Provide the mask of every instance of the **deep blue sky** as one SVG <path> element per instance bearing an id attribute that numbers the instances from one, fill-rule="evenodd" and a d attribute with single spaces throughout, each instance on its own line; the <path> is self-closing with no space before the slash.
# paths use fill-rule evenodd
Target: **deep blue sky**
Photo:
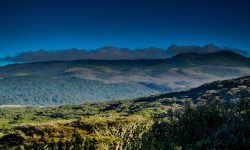
<path id="1" fill-rule="evenodd" d="M 250 4 L 249 0 L 0 0 L 0 56 L 12 55 L 18 52 L 30 50 L 46 49 L 50 50 L 72 48 L 80 48 L 93 49 L 104 46 L 110 45 L 119 47 L 136 48 L 142 48 L 151 46 L 165 48 L 172 44 L 183 45 L 204 45 L 210 43 L 220 46 L 228 46 L 234 48 L 240 48 L 244 50 L 250 51 Z"/>

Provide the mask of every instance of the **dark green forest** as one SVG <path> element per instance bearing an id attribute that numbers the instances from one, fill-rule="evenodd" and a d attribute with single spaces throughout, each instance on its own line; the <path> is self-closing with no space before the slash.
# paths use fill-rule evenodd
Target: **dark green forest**
<path id="1" fill-rule="evenodd" d="M 55 106 L 69 104 L 81 104 L 85 102 L 94 102 L 111 100 L 118 99 L 129 99 L 159 93 L 155 90 L 151 89 L 139 84 L 133 83 L 106 83 L 99 81 L 83 80 L 83 79 L 56 77 L 58 78 L 39 76 L 15 76 L 17 77 L 12 77 L 0 79 L 0 93 L 1 105 L 10 104 L 14 105 L 19 104 L 19 105 L 40 106 Z M 129 95 L 125 93 L 130 93 Z"/>

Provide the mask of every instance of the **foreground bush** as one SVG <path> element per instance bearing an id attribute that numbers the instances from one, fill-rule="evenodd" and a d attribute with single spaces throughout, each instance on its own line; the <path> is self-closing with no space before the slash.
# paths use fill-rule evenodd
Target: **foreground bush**
<path id="1" fill-rule="evenodd" d="M 99 150 L 108 149 L 139 149 L 143 147 L 143 142 L 147 140 L 147 134 L 151 128 L 153 122 L 149 119 L 144 118 L 141 116 L 130 116 L 128 117 L 117 117 L 103 118 L 99 117 L 83 118 L 77 121 L 69 123 L 50 123 L 39 125 L 32 125 L 20 126 L 16 128 L 17 132 L 14 134 L 9 134 L 2 137 L 0 145 L 2 145 L 0 148 L 5 149 L 61 149 L 66 149 L 64 150 L 73 149 L 101 149 Z"/>
<path id="2" fill-rule="evenodd" d="M 241 100 L 235 104 L 231 102 L 226 102 L 222 100 L 210 100 L 205 102 L 205 104 L 201 104 L 197 106 L 187 106 L 184 112 L 170 112 L 167 121 L 157 121 L 154 125 L 153 129 L 154 135 L 158 142 L 158 147 L 166 149 L 170 149 L 180 147 L 184 149 L 250 149 L 250 101 L 247 99 Z"/>

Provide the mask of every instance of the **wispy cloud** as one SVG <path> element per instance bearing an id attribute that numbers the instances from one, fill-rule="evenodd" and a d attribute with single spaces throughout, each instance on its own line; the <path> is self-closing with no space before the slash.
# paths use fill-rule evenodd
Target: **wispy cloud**
<path id="1" fill-rule="evenodd" d="M 4 58 L 4 60 L 10 61 L 21 62 L 34 62 L 45 61 L 66 60 L 71 60 L 92 59 L 100 59 L 111 60 L 116 59 L 114 60 L 129 59 L 159 59 L 166 58 L 167 54 L 166 50 L 158 48 L 154 48 L 138 49 L 133 50 L 124 48 L 106 47 L 102 48 L 90 51 L 79 49 L 72 49 L 53 51 L 47 51 L 43 50 L 26 52 L 21 53 L 15 56 L 9 56 Z"/>

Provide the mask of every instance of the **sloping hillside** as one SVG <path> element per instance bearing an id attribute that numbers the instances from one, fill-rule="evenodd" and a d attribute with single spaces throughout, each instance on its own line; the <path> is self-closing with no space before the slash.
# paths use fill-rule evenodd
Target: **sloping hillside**
<path id="1" fill-rule="evenodd" d="M 250 97 L 250 76 L 247 76 L 243 77 L 234 79 L 219 81 L 217 81 L 199 86 L 199 87 L 188 90 L 189 91 L 177 92 L 169 93 L 154 97 L 154 99 L 162 98 L 162 97 L 166 98 L 170 98 L 173 97 L 177 99 L 189 99 L 193 102 L 196 103 L 204 99 L 209 99 L 218 98 L 228 100 L 228 101 L 237 100 Z"/>
<path id="2" fill-rule="evenodd" d="M 201 86 L 187 91 L 170 93 L 139 98 L 138 99 L 120 100 L 116 100 L 105 102 L 101 102 L 87 103 L 79 105 L 65 105 L 58 107 L 22 107 L 12 108 L 4 107 L 0 109 L 2 113 L 1 117 L 5 117 L 5 113 L 7 114 L 13 110 L 16 113 L 11 113 L 8 115 L 15 115 L 10 117 L 12 119 L 17 119 L 17 123 L 23 119 L 35 121 L 37 120 L 31 119 L 35 116 L 39 116 L 37 121 L 51 119 L 53 118 L 58 119 L 70 119 L 83 116 L 103 115 L 111 113 L 118 113 L 124 115 L 132 115 L 145 114 L 158 115 L 162 113 L 164 114 L 169 109 L 174 107 L 177 109 L 182 107 L 189 103 L 196 105 L 205 101 L 211 101 L 216 99 L 230 102 L 235 102 L 241 99 L 250 99 L 250 76 L 246 76 L 248 77 L 244 77 L 233 79 L 220 81 L 216 81 L 211 83 L 205 84 Z M 14 116 L 18 114 L 18 117 Z"/>

